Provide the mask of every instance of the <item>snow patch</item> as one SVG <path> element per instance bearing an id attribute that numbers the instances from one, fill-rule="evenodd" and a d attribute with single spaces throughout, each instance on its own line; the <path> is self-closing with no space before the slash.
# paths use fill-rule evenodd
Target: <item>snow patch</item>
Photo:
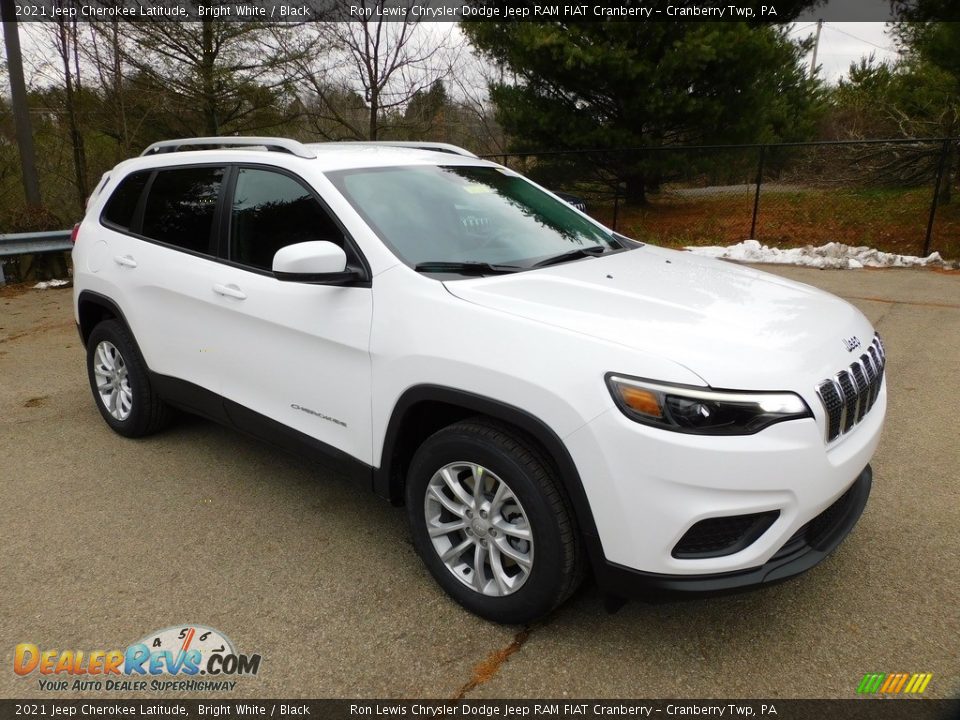
<path id="1" fill-rule="evenodd" d="M 70 280 L 60 279 L 54 279 L 49 281 L 39 282 L 34 285 L 32 289 L 46 289 L 66 286 L 70 284 Z"/>
<path id="2" fill-rule="evenodd" d="M 703 256 L 754 263 L 784 264 L 833 269 L 859 269 L 865 267 L 915 267 L 941 266 L 945 263 L 939 253 L 935 252 L 924 258 L 884 252 L 864 246 L 856 247 L 834 242 L 819 247 L 807 246 L 801 248 L 783 249 L 767 247 L 756 240 L 751 239 L 728 247 L 715 246 L 703 247 L 685 247 L 686 251 Z"/>

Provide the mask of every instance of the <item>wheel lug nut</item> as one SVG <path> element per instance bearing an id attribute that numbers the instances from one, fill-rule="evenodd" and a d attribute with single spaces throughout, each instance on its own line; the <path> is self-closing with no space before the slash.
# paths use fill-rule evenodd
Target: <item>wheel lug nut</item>
<path id="1" fill-rule="evenodd" d="M 489 532 L 489 533 L 491 537 L 495 537 L 497 536 L 497 532 L 496 529 L 492 529 L 492 527 Z"/>
<path id="2" fill-rule="evenodd" d="M 487 512 L 484 510 L 480 510 L 480 514 L 481 518 L 486 518 L 487 516 Z"/>
<path id="3" fill-rule="evenodd" d="M 468 518 L 472 518 L 473 516 L 472 510 L 468 509 L 466 512 L 466 515 Z"/>
<path id="4" fill-rule="evenodd" d="M 481 545 L 484 547 L 488 546 L 486 545 L 488 544 L 486 539 L 481 539 Z"/>

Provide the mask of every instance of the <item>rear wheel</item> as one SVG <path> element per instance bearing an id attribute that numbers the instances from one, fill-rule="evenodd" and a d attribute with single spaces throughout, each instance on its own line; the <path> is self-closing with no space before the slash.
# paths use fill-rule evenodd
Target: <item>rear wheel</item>
<path id="1" fill-rule="evenodd" d="M 497 622 L 520 624 L 537 619 L 564 601 L 576 589 L 583 576 L 583 554 L 569 508 L 550 466 L 534 444 L 509 428 L 478 418 L 454 424 L 434 434 L 419 448 L 412 461 L 406 487 L 406 504 L 415 546 L 434 578 L 455 600 L 474 613 Z"/>
<path id="2" fill-rule="evenodd" d="M 117 320 L 111 319 L 99 323 L 93 330 L 87 342 L 87 363 L 88 377 L 97 407 L 107 424 L 116 432 L 127 437 L 141 437 L 155 432 L 168 424 L 171 414 L 169 407 L 159 398 L 150 383 L 147 371 L 138 348 L 124 325 Z"/>

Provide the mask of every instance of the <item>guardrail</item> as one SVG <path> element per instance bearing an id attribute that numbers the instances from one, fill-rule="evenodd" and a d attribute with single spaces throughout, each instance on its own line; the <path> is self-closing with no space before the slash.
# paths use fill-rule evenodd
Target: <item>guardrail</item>
<path id="1" fill-rule="evenodd" d="M 71 235 L 71 230 L 24 233 L 0 234 L 0 258 L 28 254 L 39 254 L 51 252 L 68 251 L 72 250 Z M 4 286 L 6 282 L 1 262 L 0 265 L 0 286 Z"/>

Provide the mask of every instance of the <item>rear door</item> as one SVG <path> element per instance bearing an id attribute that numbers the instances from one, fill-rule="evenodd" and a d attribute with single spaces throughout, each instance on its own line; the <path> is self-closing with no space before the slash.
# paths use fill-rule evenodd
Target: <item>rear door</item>
<path id="1" fill-rule="evenodd" d="M 110 222 L 110 202 L 104 211 L 103 224 L 112 229 L 107 264 L 123 291 L 122 307 L 148 365 L 154 373 L 185 381 L 214 392 L 219 388 L 216 367 L 211 357 L 219 349 L 216 325 L 218 295 L 212 289 L 212 279 L 218 264 L 214 257 L 218 230 L 218 204 L 223 193 L 227 169 L 225 165 L 192 165 L 153 171 L 143 179 L 144 185 L 127 229 Z"/>

